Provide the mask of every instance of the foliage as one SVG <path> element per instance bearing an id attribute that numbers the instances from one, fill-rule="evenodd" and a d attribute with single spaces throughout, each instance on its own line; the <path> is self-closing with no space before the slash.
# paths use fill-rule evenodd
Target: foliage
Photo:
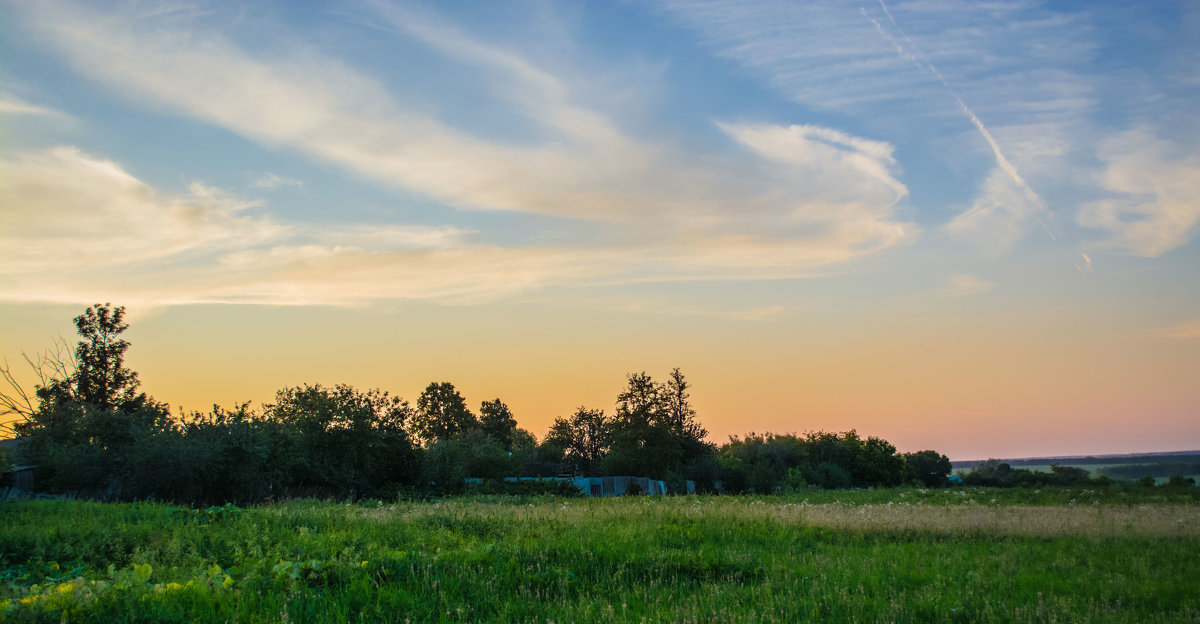
<path id="1" fill-rule="evenodd" d="M 112 308 L 110 304 L 95 304 L 73 320 L 79 335 L 83 338 L 76 347 L 75 357 L 78 368 L 72 381 L 73 399 L 106 409 L 134 400 L 138 384 L 137 374 L 123 365 L 124 355 L 129 346 L 127 341 L 118 336 L 130 327 L 124 321 L 125 307 Z"/>
<path id="2" fill-rule="evenodd" d="M 466 467 L 470 451 L 463 442 L 458 440 L 446 440 L 435 442 L 425 449 L 423 456 L 422 485 L 439 494 L 459 494 L 465 490 Z"/>
<path id="3" fill-rule="evenodd" d="M 701 438 L 707 433 L 697 422 L 686 391 L 689 387 L 679 369 L 674 369 L 669 382 L 660 385 L 644 372 L 628 374 L 626 388 L 618 395 L 615 413 L 608 427 L 607 452 L 597 465 L 599 472 L 610 475 L 642 475 L 658 479 L 666 479 L 677 475 L 692 476 L 693 469 L 707 464 L 715 449 Z"/>
<path id="4" fill-rule="evenodd" d="M 804 435 L 751 434 L 743 438 L 733 438 L 719 449 L 725 490 L 734 493 L 772 493 L 782 488 L 794 490 L 800 483 L 826 489 L 854 487 L 889 487 L 899 485 L 910 479 L 911 469 L 903 456 L 897 454 L 895 447 L 880 438 L 870 437 L 864 440 L 853 430 L 845 433 L 813 432 Z"/>
<path id="5" fill-rule="evenodd" d="M 923 450 L 916 452 L 903 454 L 903 458 L 908 467 L 909 471 L 917 481 L 928 487 L 941 487 L 945 485 L 952 470 L 952 465 L 948 457 L 933 450 Z"/>
<path id="6" fill-rule="evenodd" d="M 83 491 L 98 496 L 117 498 L 139 490 L 139 482 L 145 481 L 148 440 L 172 428 L 168 409 L 137 390 L 137 374 L 124 366 L 124 355 L 130 344 L 119 336 L 129 327 L 124 321 L 125 308 L 96 304 L 74 319 L 80 339 L 75 349 L 73 367 L 57 366 L 52 370 L 71 373 L 64 377 L 44 378 L 34 391 L 38 404 L 13 430 L 25 439 L 22 462 L 38 465 L 38 481 L 53 489 Z"/>
<path id="7" fill-rule="evenodd" d="M 498 398 L 491 401 L 485 401 L 481 402 L 479 422 L 481 431 L 500 445 L 504 451 L 512 451 L 517 442 L 518 432 L 517 422 L 510 411 L 510 409 Z"/>
<path id="8" fill-rule="evenodd" d="M 196 509 L 174 508 L 170 509 L 171 516 L 179 520 L 188 521 L 198 523 L 207 523 L 223 521 L 241 514 L 245 511 L 230 503 L 222 506 L 211 506 L 204 510 Z"/>
<path id="9" fill-rule="evenodd" d="M 696 412 L 689 402 L 690 396 L 687 391 L 691 386 L 685 379 L 679 368 L 673 368 L 668 380 L 660 389 L 661 400 L 664 413 L 665 425 L 676 435 L 683 439 L 690 440 L 701 440 L 709 434 L 706 429 L 702 427 L 696 418 Z"/>
<path id="10" fill-rule="evenodd" d="M 583 492 L 570 481 L 559 479 L 540 479 L 531 478 L 518 480 L 494 480 L 468 484 L 465 491 L 468 496 L 493 495 L 516 497 L 543 497 L 548 496 L 562 498 L 578 498 L 584 496 Z"/>
<path id="11" fill-rule="evenodd" d="M 560 441 L 548 435 L 540 444 L 529 445 L 523 449 L 520 456 L 524 462 L 523 476 L 548 477 L 559 475 L 566 460 L 564 447 Z"/>
<path id="12" fill-rule="evenodd" d="M 429 384 L 418 398 L 417 407 L 411 421 L 411 430 L 417 439 L 427 446 L 434 443 L 448 440 L 460 434 L 480 426 L 479 421 L 466 405 L 465 401 L 450 382 L 435 382 Z"/>
<path id="13" fill-rule="evenodd" d="M 367 496 L 389 484 L 415 484 L 419 469 L 419 459 L 414 450 L 404 425 L 413 413 L 406 401 L 377 390 L 362 392 L 345 385 L 328 388 L 307 385 L 301 388 L 289 388 L 278 391 L 275 403 L 265 407 L 265 418 L 282 426 L 291 453 L 273 458 L 282 461 L 291 460 L 288 468 L 295 486 L 316 488 L 336 496 Z"/>
<path id="14" fill-rule="evenodd" d="M 593 410 L 580 406 L 570 418 L 556 418 L 547 435 L 547 439 L 559 443 L 564 451 L 564 460 L 574 466 L 576 472 L 583 474 L 593 474 L 600 461 L 607 454 L 613 422 L 607 418 L 602 410 Z"/>
<path id="15" fill-rule="evenodd" d="M 1185 477 L 1180 474 L 1171 475 L 1165 485 L 1168 487 L 1176 488 L 1183 487 L 1191 487 L 1196 485 L 1196 479 L 1189 477 Z"/>

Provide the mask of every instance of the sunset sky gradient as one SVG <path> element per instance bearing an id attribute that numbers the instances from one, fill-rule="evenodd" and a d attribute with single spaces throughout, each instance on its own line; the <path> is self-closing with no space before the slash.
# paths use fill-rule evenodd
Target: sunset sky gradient
<path id="1" fill-rule="evenodd" d="M 276 2 L 0 2 L 0 351 L 13 365 L 62 336 L 73 343 L 71 318 L 92 302 L 126 305 L 131 315 L 129 363 L 155 398 L 188 410 L 270 399 L 279 387 L 315 382 L 382 388 L 412 400 L 431 381 L 452 381 L 473 406 L 499 396 L 535 435 L 580 405 L 610 410 L 627 373 L 643 370 L 660 379 L 680 366 L 713 442 L 751 431 L 850 430 L 886 438 L 904 451 L 934 448 L 956 459 L 1200 449 L 1200 4 L 1186 2 L 508 2 L 424 3 L 380 1 Z"/>

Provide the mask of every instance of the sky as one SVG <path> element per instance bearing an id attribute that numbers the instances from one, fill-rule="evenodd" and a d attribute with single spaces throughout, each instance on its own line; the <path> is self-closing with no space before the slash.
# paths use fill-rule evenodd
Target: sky
<path id="1" fill-rule="evenodd" d="M 412 401 L 432 381 L 452 381 L 472 406 L 498 396 L 535 435 L 581 405 L 610 411 L 628 373 L 644 371 L 661 380 L 678 366 L 692 385 L 692 400 L 714 443 L 749 432 L 847 431 L 886 438 L 903 451 L 934 449 L 960 459 L 1200 449 L 1200 5 L 1190 2 L 561 2 L 32 2 L 0 0 L 0 352 L 29 385 L 22 358 L 74 337 L 71 319 L 92 302 L 126 306 L 130 317 L 128 363 L 154 398 L 186 411 L 270 401 L 277 389 L 311 383 L 385 389 Z"/>

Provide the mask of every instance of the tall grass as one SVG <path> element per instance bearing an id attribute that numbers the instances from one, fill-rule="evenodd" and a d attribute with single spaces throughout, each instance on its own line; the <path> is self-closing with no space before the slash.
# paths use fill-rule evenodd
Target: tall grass
<path id="1" fill-rule="evenodd" d="M 376 501 L 354 505 L 309 501 L 192 513 L 157 504 L 106 505 L 69 501 L 0 504 L 0 618 L 11 621 L 466 622 L 769 622 L 826 621 L 891 622 L 1196 622 L 1200 616 L 1200 509 L 1191 494 L 1061 491 L 1031 492 L 994 502 L 987 490 L 885 490 L 773 498 L 475 499 L 416 503 Z"/>

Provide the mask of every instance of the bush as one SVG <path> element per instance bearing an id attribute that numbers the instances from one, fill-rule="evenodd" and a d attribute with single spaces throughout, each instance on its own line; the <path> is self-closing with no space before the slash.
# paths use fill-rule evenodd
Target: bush
<path id="1" fill-rule="evenodd" d="M 1176 474 L 1169 477 L 1169 478 L 1165 485 L 1169 487 L 1191 487 L 1195 485 L 1195 478 L 1186 478 L 1180 474 Z"/>
<path id="2" fill-rule="evenodd" d="M 816 470 L 818 483 L 823 489 L 842 489 L 851 487 L 852 483 L 852 478 L 850 473 L 840 466 L 831 462 L 823 462 L 818 465 Z"/>
<path id="3" fill-rule="evenodd" d="M 793 494 L 801 492 L 809 488 L 809 484 L 804 475 L 802 470 L 793 467 L 789 469 L 779 489 L 779 493 L 784 494 Z"/>

